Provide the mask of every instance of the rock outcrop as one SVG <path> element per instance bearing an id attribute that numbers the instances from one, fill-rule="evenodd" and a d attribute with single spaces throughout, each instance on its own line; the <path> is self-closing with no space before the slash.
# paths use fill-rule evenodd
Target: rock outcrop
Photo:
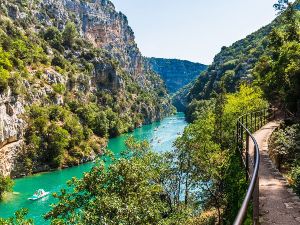
<path id="1" fill-rule="evenodd" d="M 0 35 L 11 35 L 2 27 L 13 21 L 13 28 L 20 31 L 29 39 L 37 39 L 40 44 L 40 48 L 47 54 L 51 64 L 42 65 L 42 69 L 37 69 L 36 66 L 26 65 L 26 76 L 21 77 L 22 93 L 15 93 L 13 89 L 9 88 L 0 95 L 0 174 L 9 175 L 15 170 L 17 158 L 20 152 L 25 152 L 28 144 L 24 139 L 27 127 L 27 113 L 26 108 L 34 105 L 60 105 L 64 107 L 66 101 L 75 100 L 81 103 L 88 104 L 92 101 L 97 103 L 102 111 L 109 108 L 123 120 L 127 123 L 125 128 L 121 126 L 123 132 L 134 127 L 160 120 L 173 110 L 163 82 L 159 77 L 149 66 L 136 45 L 134 34 L 128 23 L 126 16 L 116 10 L 111 1 L 107 0 L 42 0 L 38 1 L 28 0 L 26 4 L 18 0 L 2 0 L 0 4 Z M 48 28 L 57 28 L 62 33 L 68 22 L 74 23 L 80 36 L 81 48 L 69 48 L 57 49 L 41 37 Z M 59 64 L 67 62 L 73 67 L 67 74 L 65 69 L 59 68 Z M 15 176 L 23 175 L 21 171 L 13 174 Z M 34 33 L 33 37 L 29 37 L 30 33 Z M 57 62 L 53 63 L 55 56 Z M 10 73 L 16 73 L 12 69 Z M 106 96 L 111 100 L 107 101 Z M 128 117 L 131 121 L 126 121 Z"/>
<path id="2" fill-rule="evenodd" d="M 134 33 L 128 23 L 127 17 L 120 12 L 117 12 L 112 2 L 107 0 L 94 0 L 90 1 L 70 0 L 43 0 L 35 11 L 36 18 L 42 23 L 48 26 L 56 26 L 62 30 L 68 21 L 74 21 L 79 29 L 80 33 L 96 47 L 99 48 L 106 49 L 121 65 L 128 72 L 143 85 L 143 81 L 147 79 L 145 75 L 144 60 L 135 42 L 135 38 Z M 41 7 L 44 10 L 36 10 Z M 14 16 L 18 18 L 20 16 Z"/>

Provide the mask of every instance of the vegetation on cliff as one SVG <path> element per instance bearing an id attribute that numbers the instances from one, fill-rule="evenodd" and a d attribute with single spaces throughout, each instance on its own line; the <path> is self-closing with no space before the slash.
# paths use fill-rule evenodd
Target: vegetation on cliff
<path id="1" fill-rule="evenodd" d="M 300 98 L 300 43 L 299 27 L 300 15 L 291 3 L 279 18 L 280 26 L 274 28 L 268 37 L 269 43 L 265 52 L 255 67 L 254 72 L 258 85 L 262 87 L 265 92 L 268 99 L 274 103 L 287 105 L 289 109 L 295 112 L 297 109 L 297 102 Z M 294 3 L 298 5 L 298 2 Z"/>
<path id="2" fill-rule="evenodd" d="M 191 90 L 189 96 L 191 102 L 187 111 L 188 119 L 192 122 L 185 130 L 183 135 L 177 139 L 174 151 L 163 154 L 153 153 L 146 142 L 139 143 L 130 138 L 127 143 L 129 147 L 128 152 L 124 152 L 121 158 L 116 158 L 109 152 L 104 151 L 97 165 L 81 179 L 74 179 L 68 183 L 70 188 L 56 195 L 58 202 L 45 217 L 56 224 L 138 224 L 232 224 L 240 206 L 247 187 L 243 168 L 240 162 L 240 153 L 236 152 L 235 131 L 236 119 L 244 113 L 263 109 L 269 106 L 267 99 L 274 103 L 286 103 L 290 100 L 299 101 L 299 33 L 298 16 L 292 5 L 288 5 L 282 15 L 270 25 L 227 48 L 223 48 L 221 52 L 215 59 L 215 63 L 209 67 L 207 72 L 202 74 Z M 120 99 L 106 95 L 99 101 L 98 95 L 92 95 L 92 99 L 97 99 L 86 104 L 81 104 L 81 98 L 74 98 L 75 93 L 68 91 L 68 85 L 62 86 L 58 85 L 54 87 L 56 94 L 68 96 L 63 106 L 46 105 L 45 109 L 38 106 L 31 106 L 28 112 L 32 129 L 27 132 L 28 141 L 36 144 L 32 151 L 43 160 L 43 153 L 36 150 L 42 147 L 51 155 L 49 161 L 54 165 L 63 165 L 65 160 L 76 161 L 79 152 L 83 157 L 86 150 L 95 150 L 91 144 L 82 147 L 82 143 L 95 143 L 94 135 L 99 136 L 116 135 L 124 129 L 130 129 L 126 126 L 127 116 L 122 121 L 122 106 L 113 104 Z M 299 159 L 297 150 L 299 146 L 299 125 L 292 125 L 274 133 L 273 143 L 277 161 L 284 167 L 288 163 L 294 188 L 299 192 Z M 134 82 L 124 97 L 132 95 L 135 100 L 142 95 L 141 101 L 154 101 L 149 96 L 141 94 Z M 65 62 L 66 56 L 58 52 L 54 65 L 63 70 L 61 62 L 68 63 L 72 58 Z M 72 44 L 58 41 L 63 48 L 69 49 Z M 67 34 L 74 33 L 73 25 L 69 25 Z M 130 79 L 124 71 L 122 79 Z M 157 95 L 165 96 L 163 89 Z M 61 35 L 53 35 L 55 40 Z M 245 223 L 252 223 L 249 218 Z M 295 109 L 295 103 L 290 109 Z M 70 63 L 65 69 L 74 64 Z M 3 69 L 10 72 L 8 67 Z M 41 138 L 45 143 L 40 142 Z"/>
<path id="3" fill-rule="evenodd" d="M 5 177 L 0 175 L 0 199 L 1 201 L 5 192 L 11 192 L 13 187 L 14 182 L 8 177 Z"/>
<path id="4" fill-rule="evenodd" d="M 199 76 L 193 88 L 191 88 L 189 96 L 189 102 L 193 99 L 209 99 L 213 91 L 219 92 L 221 84 L 224 85 L 227 92 L 235 92 L 242 82 L 250 82 L 254 80 L 252 73 L 252 71 L 256 63 L 264 52 L 268 42 L 266 38 L 273 28 L 277 23 L 276 19 L 274 22 L 264 27 L 243 39 L 234 43 L 232 46 L 226 47 L 222 47 L 221 52 L 215 56 L 214 61 L 208 68 L 207 71 Z"/>
<path id="5" fill-rule="evenodd" d="M 238 211 L 247 186 L 239 154 L 236 150 L 234 134 L 237 118 L 246 112 L 256 111 L 270 106 L 266 98 L 278 102 L 285 102 L 292 96 L 295 100 L 299 100 L 293 81 L 298 82 L 298 45 L 299 29 L 297 22 L 297 14 L 290 4 L 284 13 L 271 25 L 246 38 L 246 44 L 242 41 L 238 42 L 231 48 L 224 48 L 220 57 L 224 54 L 224 59 L 219 62 L 220 67 L 211 66 L 206 75 L 201 76 L 191 91 L 193 100 L 188 109 L 188 116 L 192 123 L 185 130 L 183 135 L 177 139 L 175 151 L 162 155 L 157 155 L 151 160 L 152 152 L 147 150 L 136 155 L 135 150 L 140 149 L 140 145 L 135 143 L 127 159 L 126 154 L 123 159 L 113 160 L 109 171 L 102 165 L 95 168 L 81 180 L 73 180 L 74 194 L 64 191 L 58 196 L 59 202 L 47 216 L 59 224 L 65 217 L 71 222 L 73 217 L 85 221 L 92 219 L 102 221 L 107 218 L 98 215 L 108 215 L 106 209 L 110 210 L 111 204 L 105 204 L 105 192 L 107 187 L 112 188 L 116 202 L 112 211 L 116 212 L 108 219 L 113 225 L 116 218 L 126 224 L 133 223 L 129 218 L 135 219 L 134 224 L 232 224 Z M 275 149 L 280 160 L 289 155 L 295 163 L 291 171 L 294 187 L 298 192 L 299 178 L 298 155 L 293 151 L 297 149 L 299 128 L 297 124 L 276 133 Z M 151 213 L 144 211 L 144 204 L 136 204 L 139 200 L 138 196 L 128 199 L 132 192 L 132 184 L 142 197 L 145 193 L 141 190 L 147 190 L 148 195 L 143 197 L 150 202 L 155 199 Z M 122 211 L 122 204 L 135 209 L 130 211 L 130 216 Z M 273 92 L 280 93 L 279 98 L 273 98 L 267 90 L 272 86 Z M 201 90 L 196 89 L 206 76 L 207 80 Z M 278 41 L 283 44 L 274 51 L 274 41 Z M 146 167 L 150 173 L 144 172 L 147 176 L 140 176 L 140 171 L 144 171 Z M 291 11 L 296 20 L 286 19 Z M 280 29 L 281 35 L 273 35 L 279 31 L 271 29 L 275 26 Z M 271 61 L 266 64 L 262 63 L 267 56 Z M 95 182 L 100 182 L 92 189 L 88 188 Z M 83 206 L 86 210 L 79 212 L 75 210 Z M 285 80 L 282 86 L 279 85 L 284 74 Z M 126 170 L 119 171 L 119 166 L 123 165 Z M 81 200 L 81 205 L 77 205 L 77 198 Z M 117 172 L 113 177 L 108 176 L 113 172 Z M 251 218 L 247 218 L 246 223 L 251 223 Z M 250 65 L 243 64 L 249 59 Z M 98 209 L 95 205 L 105 206 Z M 247 85 L 256 78 L 256 82 Z M 72 214 L 68 213 L 68 209 L 72 209 Z M 230 50 L 237 50 L 231 55 Z M 94 191 L 97 187 L 100 192 Z M 234 56 L 239 60 L 235 61 Z M 213 71 L 213 75 L 208 76 Z M 272 79 L 268 80 L 269 75 Z"/>
<path id="6" fill-rule="evenodd" d="M 147 60 L 154 71 L 159 74 L 166 84 L 167 89 L 169 93 L 173 94 L 179 90 L 179 89 L 188 84 L 198 77 L 202 71 L 204 71 L 207 67 L 206 65 L 199 63 L 194 63 L 186 60 L 170 59 L 156 58 L 152 57 L 147 59 Z"/>
<path id="7" fill-rule="evenodd" d="M 0 219 L 0 224 L 3 225 L 21 225 L 32 225 L 34 224 L 33 219 L 27 219 L 26 217 L 28 213 L 28 210 L 26 209 L 22 209 L 15 212 L 15 215 L 7 219 L 1 218 Z"/>
<path id="8" fill-rule="evenodd" d="M 264 48 L 264 51 L 259 51 L 254 63 L 248 63 L 250 76 L 246 77 L 238 77 L 235 81 L 236 70 L 232 73 L 233 77 L 227 76 L 226 72 L 229 68 L 220 70 L 216 70 L 205 80 L 206 74 L 200 76 L 194 87 L 190 91 L 190 97 L 193 96 L 192 100 L 187 109 L 187 118 L 195 124 L 197 123 L 197 118 L 208 114 L 206 108 L 219 99 L 219 109 L 216 115 L 226 118 L 226 106 L 222 108 L 221 104 L 224 91 L 234 92 L 236 87 L 240 86 L 241 90 L 246 89 L 238 84 L 251 82 L 251 86 L 255 89 L 260 99 L 265 98 L 275 106 L 284 111 L 288 110 L 290 116 L 290 111 L 294 113 L 299 109 L 299 76 L 300 72 L 299 67 L 300 63 L 299 58 L 299 14 L 296 9 L 295 5 L 299 4 L 299 0 L 293 4 L 280 1 L 276 8 L 284 9 L 276 20 L 271 24 L 257 32 L 253 40 L 256 40 L 255 44 L 259 43 L 256 47 L 256 49 Z M 299 194 L 299 158 L 298 160 L 299 125 L 296 119 L 293 126 L 287 122 L 283 128 L 273 134 L 271 141 L 271 146 L 272 150 L 271 154 L 281 171 L 287 173 L 291 184 Z M 220 122 L 214 134 L 218 134 L 224 144 L 229 143 L 233 140 L 233 134 L 229 135 L 223 134 L 223 129 L 230 128 L 228 131 L 234 131 L 234 122 L 239 114 L 232 114 L 235 116 L 227 121 L 233 121 L 232 125 Z M 248 105 L 253 101 L 249 97 L 250 92 L 246 91 L 247 94 L 237 100 L 232 109 L 241 109 L 240 113 L 254 111 L 260 108 L 243 108 L 243 102 L 249 100 Z M 244 55 L 248 51 L 239 52 L 238 50 L 233 56 L 241 60 L 251 60 L 251 55 Z M 231 208 L 228 212 L 224 206 L 224 215 L 226 221 L 235 210 Z M 190 137 L 197 132 L 195 128 L 187 137 L 187 143 L 190 144 Z M 228 49 L 232 49 L 250 38 L 249 36 L 246 39 L 238 42 Z M 227 165 L 237 166 L 237 160 L 224 163 Z M 227 193 L 229 197 L 233 193 L 240 193 L 233 188 Z M 243 182 L 241 182 L 235 187 L 243 191 Z M 266 108 L 267 104 L 260 104 L 266 101 L 262 101 L 256 104 Z M 228 57 L 224 59 L 221 65 L 225 67 Z M 210 69 L 216 69 L 214 64 L 209 68 L 207 73 L 210 73 Z M 233 172 L 232 177 L 238 176 L 238 172 Z M 237 47 L 242 50 L 247 44 Z M 230 206 L 239 204 L 231 202 Z M 226 52 L 225 47 L 220 54 Z M 230 181 L 225 181 L 226 185 L 230 184 Z M 229 151 L 234 153 L 234 147 Z M 235 85 L 230 87 L 230 82 Z M 225 188 L 221 193 L 226 193 Z M 211 98 L 208 100 L 196 100 Z M 189 144 L 187 148 L 192 148 Z M 230 97 L 228 101 L 230 106 Z"/>
<path id="9" fill-rule="evenodd" d="M 116 224 L 121 221 L 125 224 L 196 224 L 200 221 L 204 224 L 215 221 L 223 221 L 232 222 L 241 200 L 238 196 L 243 196 L 245 180 L 239 157 L 236 153 L 233 136 L 235 124 L 234 119 L 246 110 L 257 110 L 267 107 L 267 102 L 262 97 L 262 92 L 247 86 L 242 86 L 239 92 L 234 94 L 225 94 L 213 100 L 202 109 L 204 113 L 198 116 L 194 123 L 186 128 L 183 135 L 175 142 L 176 150 L 163 154 L 153 153 L 146 142 L 138 143 L 131 138 L 127 141 L 129 148 L 128 152 L 124 152 L 121 158 L 116 159 L 107 152 L 100 161 L 99 165 L 95 167 L 80 180 L 74 179 L 69 183 L 73 191 L 63 190 L 57 197 L 59 201 L 45 217 L 51 219 L 53 224 L 59 224 L 66 220 L 70 223 L 99 223 Z M 108 168 L 104 165 L 107 159 L 111 162 Z M 206 212 L 217 212 L 211 214 Z"/>
<path id="10" fill-rule="evenodd" d="M 109 137 L 113 137 L 132 130 L 138 126 L 156 121 L 173 112 L 167 92 L 161 79 L 143 63 L 142 59 L 131 59 L 140 63 L 128 66 L 119 55 L 126 56 L 129 62 L 134 54 L 137 58 L 140 54 L 132 38 L 130 43 L 122 42 L 128 50 L 115 48 L 113 52 L 108 50 L 109 43 L 103 43 L 99 46 L 86 37 L 77 21 L 84 18 L 71 18 L 73 8 L 68 8 L 70 4 L 57 1 L 50 4 L 47 0 L 28 3 L 17 1 L 1 1 L 0 6 L 0 91 L 4 103 L 8 108 L 6 117 L 2 120 L 8 120 L 17 113 L 17 117 L 26 123 L 15 127 L 18 139 L 25 139 L 25 145 L 18 158 L 18 164 L 15 169 L 27 168 L 25 171 L 13 171 L 14 175 L 26 174 L 42 170 L 46 168 L 60 168 L 79 164 L 95 157 L 105 145 L 105 140 Z M 91 6 L 90 10 L 101 10 L 105 13 L 115 13 L 113 6 L 109 1 L 100 1 L 100 8 L 89 2 L 83 3 Z M 119 13 L 114 22 L 123 22 L 126 35 L 134 36 L 124 17 Z M 70 21 L 66 21 L 59 16 L 70 16 Z M 54 3 L 59 11 L 51 11 Z M 46 22 L 44 17 L 54 18 Z M 4 141 L 12 137 L 1 137 Z M 127 40 L 124 36 L 119 39 Z M 89 37 L 96 34 L 89 33 Z"/>

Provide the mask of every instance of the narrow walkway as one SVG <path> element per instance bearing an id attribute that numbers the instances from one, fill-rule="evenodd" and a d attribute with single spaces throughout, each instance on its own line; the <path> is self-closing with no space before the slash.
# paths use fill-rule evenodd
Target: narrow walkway
<path id="1" fill-rule="evenodd" d="M 268 140 L 273 131 L 278 127 L 279 123 L 277 122 L 270 122 L 259 130 L 254 135 L 259 145 L 261 153 L 261 157 L 259 177 L 260 177 L 259 183 L 260 189 L 260 223 L 263 225 L 275 224 L 282 225 L 300 225 L 300 201 L 299 199 L 288 186 L 286 181 L 284 178 L 275 167 L 269 157 L 268 150 Z"/>

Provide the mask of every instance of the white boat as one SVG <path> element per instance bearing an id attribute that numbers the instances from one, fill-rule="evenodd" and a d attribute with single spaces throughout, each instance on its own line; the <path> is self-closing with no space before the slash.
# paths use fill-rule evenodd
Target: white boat
<path id="1" fill-rule="evenodd" d="M 50 193 L 51 192 L 46 192 L 42 189 L 37 190 L 35 193 L 34 193 L 32 197 L 28 198 L 28 200 L 35 201 L 39 199 L 43 198 L 49 195 Z"/>

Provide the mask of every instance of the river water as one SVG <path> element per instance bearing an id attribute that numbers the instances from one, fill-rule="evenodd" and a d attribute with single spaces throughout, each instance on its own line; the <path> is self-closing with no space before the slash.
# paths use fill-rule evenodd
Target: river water
<path id="1" fill-rule="evenodd" d="M 52 193 L 57 192 L 66 187 L 66 182 L 73 177 L 81 178 L 83 173 L 89 171 L 92 167 L 94 163 L 88 163 L 75 167 L 53 172 L 43 173 L 28 177 L 17 179 L 15 181 L 14 194 L 0 203 L 0 217 L 4 217 L 4 218 L 12 216 L 15 211 L 21 208 L 29 208 L 29 213 L 28 217 L 33 218 L 36 225 L 50 224 L 43 219 L 43 215 L 51 209 L 50 204 L 55 203 L 56 200 L 50 195 L 43 199 L 36 201 L 30 201 L 26 199 L 32 195 L 34 191 L 41 188 Z M 108 144 L 108 148 L 117 154 L 126 149 L 124 142 L 127 139 L 128 135 L 133 135 L 138 140 L 148 140 L 150 143 L 153 150 L 157 152 L 162 152 L 171 150 L 175 140 L 184 129 L 187 124 L 183 113 L 177 113 L 176 115 L 166 118 L 159 122 L 154 123 L 150 125 L 146 125 L 140 128 L 136 129 L 131 133 L 122 135 L 116 138 L 110 139 Z"/>

